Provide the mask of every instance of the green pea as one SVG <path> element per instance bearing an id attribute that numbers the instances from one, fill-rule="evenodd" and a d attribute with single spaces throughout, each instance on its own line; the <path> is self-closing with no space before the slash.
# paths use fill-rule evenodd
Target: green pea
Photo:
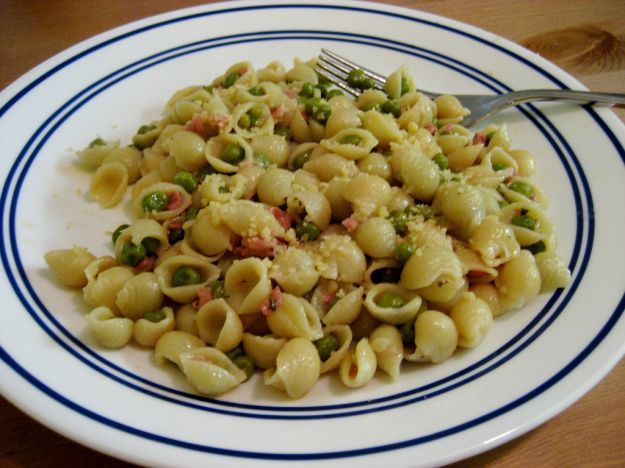
<path id="1" fill-rule="evenodd" d="M 253 157 L 254 160 L 256 164 L 262 168 L 266 169 L 267 168 L 271 165 L 271 161 L 263 154 L 255 153 Z"/>
<path id="2" fill-rule="evenodd" d="M 171 280 L 172 285 L 175 287 L 197 284 L 201 282 L 201 276 L 199 272 L 194 268 L 187 266 L 180 266 L 173 274 Z"/>
<path id="3" fill-rule="evenodd" d="M 305 98 L 301 99 L 301 101 L 304 105 L 306 112 L 310 114 L 314 114 L 322 103 L 322 100 L 318 97 L 312 97 L 310 98 Z"/>
<path id="4" fill-rule="evenodd" d="M 361 85 L 366 78 L 364 71 L 360 69 L 354 69 L 349 72 L 346 80 L 349 85 L 356 88 L 360 89 Z"/>
<path id="5" fill-rule="evenodd" d="M 400 334 L 402 338 L 402 342 L 407 345 L 415 345 L 415 338 L 414 321 L 410 321 L 402 325 L 399 329 Z"/>
<path id="6" fill-rule="evenodd" d="M 401 242 L 396 245 L 394 252 L 394 255 L 396 259 L 402 263 L 405 263 L 408 259 L 416 250 L 415 246 L 405 242 Z"/>
<path id="7" fill-rule="evenodd" d="M 155 310 L 157 311 L 146 312 L 143 317 L 144 318 L 149 321 L 155 323 L 157 323 L 161 321 L 166 318 L 166 314 L 161 310 Z"/>
<path id="8" fill-rule="evenodd" d="M 235 143 L 229 143 L 225 148 L 222 154 L 222 160 L 230 164 L 235 165 L 244 159 L 245 153 L 243 148 L 239 144 Z"/>
<path id="9" fill-rule="evenodd" d="M 248 91 L 251 95 L 256 96 L 261 96 L 265 95 L 265 91 L 259 86 L 255 86 L 253 87 L 248 89 Z"/>
<path id="10" fill-rule="evenodd" d="M 156 129 L 156 127 L 157 126 L 149 124 L 151 125 L 143 125 L 137 130 L 137 134 L 143 134 L 147 133 L 152 130 Z"/>
<path id="11" fill-rule="evenodd" d="M 494 171 L 498 171 L 506 169 L 508 167 L 506 164 L 500 163 L 494 163 L 492 164 L 492 168 Z"/>
<path id="12" fill-rule="evenodd" d="M 396 268 L 389 267 L 385 268 L 380 268 L 372 272 L 371 276 L 371 280 L 374 284 L 385 283 L 395 283 L 399 282 L 401 273 L 401 268 Z"/>
<path id="13" fill-rule="evenodd" d="M 146 256 L 146 252 L 145 247 L 141 244 L 136 244 L 129 242 L 123 246 L 121 252 L 120 256 L 120 260 L 125 264 L 131 266 L 135 266 L 139 264 Z"/>
<path id="14" fill-rule="evenodd" d="M 168 239 L 169 243 L 173 245 L 174 244 L 184 239 L 185 235 L 185 231 L 182 229 L 174 229 L 168 232 Z"/>
<path id="15" fill-rule="evenodd" d="M 197 188 L 197 180 L 193 174 L 189 172 L 185 171 L 180 171 L 175 175 L 174 179 L 174 183 L 175 183 L 183 187 L 186 192 L 191 193 Z"/>
<path id="16" fill-rule="evenodd" d="M 330 357 L 333 352 L 339 349 L 339 343 L 336 337 L 332 334 L 328 334 L 319 339 L 314 341 L 313 343 L 317 349 L 319 356 L 321 361 L 324 362 Z"/>
<path id="17" fill-rule="evenodd" d="M 538 254 L 538 253 L 546 251 L 546 247 L 545 243 L 541 240 L 533 244 L 523 247 L 525 249 L 529 251 L 534 255 Z"/>
<path id="18" fill-rule="evenodd" d="M 433 157 L 432 159 L 438 166 L 441 170 L 446 170 L 449 166 L 448 158 L 442 153 L 436 153 Z"/>
<path id="19" fill-rule="evenodd" d="M 362 142 L 362 138 L 360 136 L 352 134 L 349 134 L 342 137 L 339 142 L 340 144 L 357 146 Z"/>
<path id="20" fill-rule="evenodd" d="M 320 234 L 320 230 L 314 223 L 309 221 L 303 220 L 298 223 L 295 227 L 295 232 L 298 239 L 305 241 L 313 241 L 318 238 Z"/>
<path id="21" fill-rule="evenodd" d="M 303 101 L 307 113 L 314 119 L 320 122 L 325 122 L 331 113 L 331 108 L 326 104 L 318 97 L 313 97 L 311 98 L 305 98 Z"/>
<path id="22" fill-rule="evenodd" d="M 220 279 L 219 279 L 212 281 L 209 285 L 213 299 L 214 298 L 225 298 L 226 296 L 224 288 L 224 281 Z"/>
<path id="23" fill-rule="evenodd" d="M 329 90 L 326 95 L 326 99 L 331 99 L 332 97 L 339 96 L 344 96 L 344 92 L 341 90 L 337 88 L 335 88 L 330 90 Z"/>
<path id="24" fill-rule="evenodd" d="M 251 127 L 261 125 L 263 122 L 263 111 L 260 109 L 256 108 L 252 108 L 245 114 L 249 117 L 250 121 L 250 125 Z"/>
<path id="25" fill-rule="evenodd" d="M 157 252 L 160 247 L 160 240 L 156 238 L 150 237 L 146 237 L 141 242 L 146 251 L 147 254 L 153 254 Z"/>
<path id="26" fill-rule="evenodd" d="M 275 127 L 274 130 L 274 134 L 288 138 L 290 137 L 290 129 L 287 127 Z"/>
<path id="27" fill-rule="evenodd" d="M 316 120 L 322 123 L 326 121 L 329 117 L 331 113 L 331 107 L 325 104 L 321 104 L 323 105 L 318 106 L 317 110 L 312 114 L 312 117 Z"/>
<path id="28" fill-rule="evenodd" d="M 248 379 L 253 375 L 255 368 L 255 363 L 250 357 L 243 355 L 234 358 L 233 363 L 240 369 L 244 371 L 246 375 L 246 379 Z"/>
<path id="29" fill-rule="evenodd" d="M 104 140 L 102 138 L 98 137 L 97 137 L 89 143 L 88 147 L 91 148 L 99 146 L 103 146 L 106 144 Z"/>
<path id="30" fill-rule="evenodd" d="M 410 91 L 410 86 L 407 78 L 406 78 L 402 76 L 401 81 L 401 88 L 400 92 L 402 96 Z"/>
<path id="31" fill-rule="evenodd" d="M 302 86 L 299 93 L 299 96 L 310 98 L 314 97 L 315 93 L 315 86 L 313 83 L 309 82 L 305 82 Z"/>
<path id="32" fill-rule="evenodd" d="M 517 226 L 527 229 L 531 230 L 535 229 L 536 220 L 528 215 L 526 214 L 520 214 L 522 215 L 514 216 L 511 220 L 511 224 Z"/>
<path id="33" fill-rule="evenodd" d="M 362 82 L 360 85 L 360 89 L 362 90 L 371 89 L 375 88 L 375 82 L 372 78 L 368 77 L 366 77 Z"/>
<path id="34" fill-rule="evenodd" d="M 129 225 L 127 224 L 122 224 L 116 228 L 112 235 L 112 239 L 113 245 L 115 245 L 117 240 L 123 231 L 129 227 Z"/>
<path id="35" fill-rule="evenodd" d="M 311 156 L 312 150 L 308 150 L 300 153 L 296 155 L 293 159 L 293 167 L 296 169 L 301 169 L 307 161 L 309 161 Z"/>
<path id="36" fill-rule="evenodd" d="M 519 193 L 524 196 L 530 199 L 534 196 L 534 192 L 532 186 L 528 183 L 524 181 L 518 180 L 511 183 L 508 187 L 509 189 Z"/>
<path id="37" fill-rule="evenodd" d="M 381 109 L 382 112 L 387 114 L 391 114 L 396 118 L 400 116 L 400 108 L 399 101 L 395 99 L 388 99 L 382 104 Z"/>
<path id="38" fill-rule="evenodd" d="M 252 120 L 249 114 L 242 114 L 238 121 L 238 126 L 243 129 L 249 129 L 252 125 Z"/>
<path id="39" fill-rule="evenodd" d="M 186 221 L 196 219 L 199 212 L 199 208 L 195 207 L 190 207 L 187 212 L 185 218 Z"/>
<path id="40" fill-rule="evenodd" d="M 238 72 L 233 72 L 231 73 L 225 77 L 223 85 L 224 85 L 224 88 L 228 88 L 232 86 L 241 76 Z"/>
<path id="41" fill-rule="evenodd" d="M 164 211 L 169 203 L 169 198 L 167 194 L 161 191 L 155 191 L 145 196 L 142 200 L 142 206 L 143 210 L 147 212 L 158 211 Z"/>
<path id="42" fill-rule="evenodd" d="M 395 230 L 398 234 L 402 234 L 406 232 L 407 228 L 408 217 L 407 213 L 403 210 L 392 210 L 389 216 L 389 219 Z"/>
<path id="43" fill-rule="evenodd" d="M 387 308 L 399 308 L 405 305 L 405 301 L 401 296 L 389 293 L 384 293 L 381 297 L 377 302 L 380 307 Z"/>

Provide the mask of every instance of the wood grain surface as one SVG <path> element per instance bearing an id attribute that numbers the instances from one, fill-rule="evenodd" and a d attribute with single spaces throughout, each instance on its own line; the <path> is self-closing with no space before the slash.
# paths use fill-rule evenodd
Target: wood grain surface
<path id="1" fill-rule="evenodd" d="M 625 93 L 625 0 L 510 0 L 395 0 L 388 3 L 447 16 L 493 32 L 527 47 L 568 71 L 592 90 Z M 621 362 L 592 390 L 568 409 L 529 433 L 490 451 L 453 465 L 459 467 L 566 466 L 625 466 L 625 359 Z M 79 41 L 109 29 L 150 15 L 208 2 L 187 0 L 45 0 L 0 0 L 0 89 L 4 88 L 32 67 Z M 93 466 L 125 467 L 130 465 L 77 444 L 47 429 L 0 397 L 0 467 Z M 618 109 L 616 114 L 625 122 L 625 109 Z"/>

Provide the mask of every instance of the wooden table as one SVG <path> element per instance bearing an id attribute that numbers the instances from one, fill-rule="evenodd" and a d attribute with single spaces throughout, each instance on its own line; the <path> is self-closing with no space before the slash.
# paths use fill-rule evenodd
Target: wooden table
<path id="1" fill-rule="evenodd" d="M 447 16 L 486 29 L 530 48 L 564 68 L 593 90 L 625 93 L 625 0 L 514 0 L 396 0 L 391 3 Z M 498 448 L 458 464 L 457 466 L 621 466 L 625 465 L 625 392 L 621 386 L 625 381 L 625 359 L 621 361 L 593 390 L 567 410 L 531 432 Z M 0 90 L 35 65 L 73 44 L 105 30 L 143 17 L 205 2 L 189 0 L 86 0 L 0 0 Z M 83 466 L 99 464 L 110 466 L 130 466 L 125 463 L 87 449 L 43 427 L 0 398 L 0 467 L 32 466 Z M 617 110 L 619 117 L 625 121 L 625 110 Z"/>

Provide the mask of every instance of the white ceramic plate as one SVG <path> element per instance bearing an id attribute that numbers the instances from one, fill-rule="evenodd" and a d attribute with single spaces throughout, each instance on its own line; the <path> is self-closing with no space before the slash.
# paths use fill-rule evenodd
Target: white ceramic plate
<path id="1" fill-rule="evenodd" d="M 574 280 L 568 289 L 539 297 L 523 310 L 499 318 L 486 341 L 474 350 L 458 353 L 443 365 L 408 368 L 394 384 L 379 376 L 363 389 L 348 392 L 326 377 L 305 398 L 291 402 L 264 387 L 259 379 L 215 400 L 197 396 L 178 374 L 156 367 L 147 351 L 131 346 L 115 352 L 96 347 L 86 332 L 80 295 L 61 289 L 48 272 L 42 257 L 47 250 L 81 244 L 98 254 L 111 253 L 106 233 L 128 217 L 122 209 L 103 212 L 85 195 L 89 176 L 76 167 L 73 149 L 82 148 L 97 135 L 128 141 L 138 125 L 157 117 L 170 94 L 183 86 L 207 82 L 237 61 L 251 59 L 257 68 L 277 59 L 289 65 L 294 57 L 311 58 L 325 46 L 386 74 L 406 63 L 421 88 L 461 93 L 496 92 L 524 88 L 582 88 L 579 83 L 559 69 L 514 44 L 476 28 L 420 12 L 374 4 L 335 1 L 319 3 L 236 2 L 189 9 L 147 19 L 110 31 L 69 49 L 28 73 L 0 94 L 1 255 L 0 388 L 7 398 L 47 426 L 91 447 L 130 461 L 148 464 L 232 466 L 253 462 L 271 465 L 296 461 L 319 465 L 357 463 L 361 466 L 440 464 L 475 454 L 522 434 L 568 406 L 598 381 L 624 353 L 623 280 L 625 276 L 623 202 L 625 198 L 625 128 L 611 112 L 563 105 L 528 106 L 503 113 L 495 121 L 506 121 L 515 147 L 530 149 L 537 156 L 537 182 L 547 191 L 560 242 L 559 253 L 570 265 Z"/>

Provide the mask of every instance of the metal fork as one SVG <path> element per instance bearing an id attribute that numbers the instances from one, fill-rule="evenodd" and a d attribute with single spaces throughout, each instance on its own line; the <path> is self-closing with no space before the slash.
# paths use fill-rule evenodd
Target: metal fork
<path id="1" fill-rule="evenodd" d="M 569 101 L 581 104 L 596 104 L 625 106 L 625 94 L 589 92 L 583 91 L 543 89 L 529 89 L 509 92 L 497 95 L 460 95 L 454 94 L 470 112 L 461 122 L 466 127 L 474 126 L 492 115 L 512 106 L 534 101 L 551 101 L 558 100 Z M 350 86 L 347 82 L 347 76 L 351 70 L 358 69 L 374 81 L 376 89 L 384 91 L 386 77 L 372 70 L 357 64 L 323 47 L 316 65 L 316 72 L 333 83 L 339 88 L 356 97 L 363 92 Z M 429 98 L 433 99 L 442 94 L 418 89 Z"/>

